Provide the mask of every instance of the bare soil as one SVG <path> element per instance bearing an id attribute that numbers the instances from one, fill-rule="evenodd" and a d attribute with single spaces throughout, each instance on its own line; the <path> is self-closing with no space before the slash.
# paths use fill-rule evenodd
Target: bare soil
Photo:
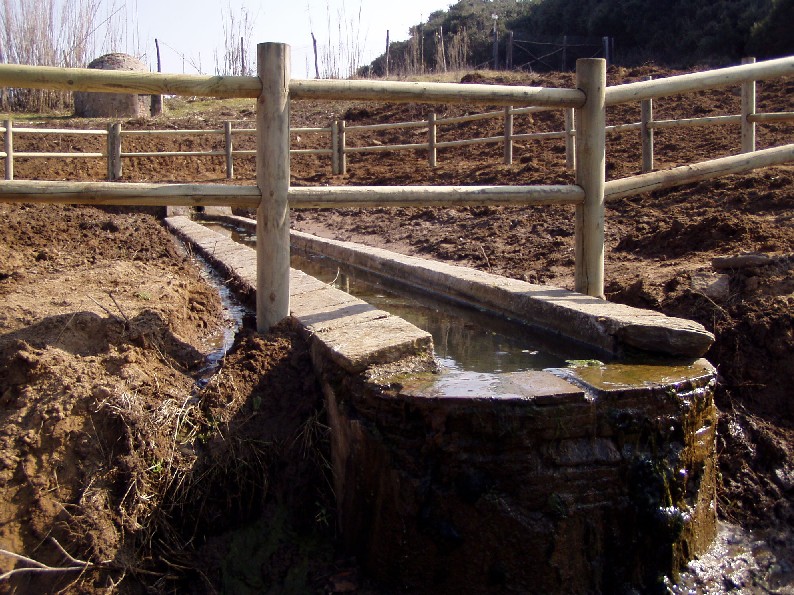
<path id="1" fill-rule="evenodd" d="M 194 262 L 161 228 L 155 210 L 0 204 L 0 504 L 0 547 L 51 565 L 66 565 L 58 544 L 76 558 L 93 563 L 80 571 L 17 576 L 5 584 L 15 592 L 184 591 L 278 592 L 287 588 L 312 592 L 363 592 L 366 581 L 333 548 L 333 499 L 327 480 L 327 440 L 320 395 L 302 340 L 287 325 L 262 338 L 246 330 L 209 380 L 202 367 L 226 324 L 218 296 Z M 794 374 L 794 167 L 777 167 L 610 203 L 607 213 L 606 291 L 609 299 L 697 320 L 717 335 L 707 358 L 719 368 L 719 516 L 748 528 L 767 529 L 794 525 L 794 397 L 789 380 Z M 511 277 L 573 288 L 573 209 L 565 207 L 501 208 L 294 211 L 293 226 L 302 230 L 480 268 Z M 331 176 L 327 157 L 294 156 L 292 185 L 359 184 L 378 185 L 571 183 L 561 140 L 516 144 L 514 165 L 501 164 L 501 144 L 440 150 L 438 168 L 430 169 L 422 152 L 349 155 L 346 176 Z M 349 125 L 424 120 L 432 109 L 441 117 L 482 111 L 474 107 L 379 104 L 307 104 L 293 104 L 293 126 L 324 126 L 333 117 L 345 117 Z M 665 168 L 739 152 L 739 126 L 656 131 L 657 168 Z M 226 181 L 222 158 L 126 159 L 124 181 Z M 739 113 L 739 92 L 725 90 L 659 100 L 654 107 L 657 119 Z M 18 179 L 103 180 L 107 169 L 103 160 L 18 160 Z M 213 107 L 193 115 L 124 122 L 124 129 L 218 127 L 221 121 L 251 119 L 253 104 Z M 636 131 L 608 136 L 607 173 L 609 179 L 640 173 L 640 146 Z M 220 149 L 223 137 L 130 137 L 125 137 L 124 151 Z M 16 150 L 99 151 L 103 141 L 80 136 L 18 136 Z M 503 75 L 470 72 L 463 81 L 571 87 L 571 75 Z M 758 84 L 759 111 L 789 111 L 794 79 Z M 350 146 L 424 142 L 426 128 L 348 135 Z M 440 129 L 439 140 L 501 135 L 498 118 Z M 562 114 L 551 112 L 516 118 L 516 132 L 562 130 Z M 794 124 L 759 126 L 758 148 L 791 142 Z M 651 67 L 609 70 L 610 84 L 673 74 Z M 767 260 L 715 270 L 713 258 L 761 252 Z M 45 126 L 105 128 L 106 122 L 52 117 Z M 609 110 L 608 123 L 639 121 L 638 105 Z M 253 184 L 253 159 L 238 158 L 234 183 Z M 303 133 L 294 148 L 327 147 L 327 138 Z M 236 148 L 253 148 L 253 138 L 238 137 Z M 0 557 L 2 571 L 15 567 L 12 558 Z"/>

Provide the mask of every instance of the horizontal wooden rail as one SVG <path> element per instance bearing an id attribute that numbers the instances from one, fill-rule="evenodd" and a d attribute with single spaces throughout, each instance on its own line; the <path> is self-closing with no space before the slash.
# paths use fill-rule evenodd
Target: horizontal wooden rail
<path id="1" fill-rule="evenodd" d="M 648 126 L 653 129 L 658 129 L 682 127 L 702 126 L 716 124 L 740 124 L 742 119 L 741 115 L 725 115 L 723 116 L 715 116 L 692 118 L 672 120 L 653 120 L 648 123 Z"/>
<path id="2" fill-rule="evenodd" d="M 794 121 L 794 112 L 779 112 L 777 113 L 758 113 L 748 116 L 748 121 L 757 123 L 770 122 L 790 121 Z"/>
<path id="3" fill-rule="evenodd" d="M 326 187 L 292 187 L 289 191 L 289 200 L 291 208 L 328 208 L 381 207 L 466 206 L 487 205 L 491 206 L 528 205 L 581 204 L 584 199 L 584 192 L 579 186 L 548 185 L 544 186 L 423 186 L 390 187 L 368 186 Z"/>
<path id="4" fill-rule="evenodd" d="M 438 148 L 444 148 L 466 146 L 478 144 L 483 144 L 500 143 L 504 142 L 505 138 L 504 136 L 499 136 L 497 137 L 487 137 L 472 139 L 465 139 L 453 141 L 443 141 L 437 142 L 435 146 Z"/>
<path id="5" fill-rule="evenodd" d="M 42 128 L 20 127 L 14 126 L 12 131 L 16 134 L 22 133 L 31 134 L 53 134 L 76 135 L 88 135 L 107 136 L 107 130 L 94 129 L 68 129 L 46 128 Z M 0 131 L 5 132 L 5 128 Z"/>
<path id="6" fill-rule="evenodd" d="M 426 120 L 422 121 L 414 121 L 394 123 L 389 123 L 365 125 L 346 126 L 346 131 L 379 131 L 403 128 L 419 128 L 428 126 L 428 122 Z"/>
<path id="7" fill-rule="evenodd" d="M 294 134 L 322 133 L 330 133 L 332 129 L 331 127 L 306 127 L 302 128 L 291 128 L 290 132 Z M 250 132 L 255 134 L 256 130 L 254 129 L 239 129 L 241 130 Z"/>
<path id="8" fill-rule="evenodd" d="M 291 149 L 289 154 L 298 155 L 330 155 L 334 152 L 330 149 Z M 255 154 L 255 151 L 248 153 L 249 154 Z M 246 154 L 242 152 L 238 154 Z"/>
<path id="9" fill-rule="evenodd" d="M 550 185 L 546 186 L 473 186 L 391 187 L 370 186 L 350 187 L 293 187 L 289 189 L 289 201 L 292 208 L 316 208 L 440 206 L 580 204 L 584 198 L 584 191 L 577 186 Z M 0 202 L 11 202 L 143 206 L 223 206 L 252 208 L 258 206 L 260 199 L 259 189 L 254 186 L 237 186 L 210 184 L 156 184 L 140 183 L 8 181 L 0 183 Z"/>
<path id="10" fill-rule="evenodd" d="M 63 152 L 24 152 L 14 151 L 14 158 L 101 158 L 106 157 L 106 153 L 75 153 Z"/>
<path id="11" fill-rule="evenodd" d="M 513 134 L 510 138 L 515 141 L 532 140 L 555 139 L 565 138 L 569 133 L 562 131 L 557 132 L 528 133 L 518 134 Z M 498 138 L 504 140 L 503 136 Z M 571 132 L 575 133 L 575 130 Z"/>
<path id="12" fill-rule="evenodd" d="M 641 129 L 642 123 L 638 122 L 632 123 L 613 125 L 605 126 L 605 131 L 608 133 L 615 133 L 633 130 L 637 130 Z"/>
<path id="13" fill-rule="evenodd" d="M 787 57 L 778 59 L 701 72 L 607 87 L 606 92 L 606 107 L 629 102 L 722 87 L 754 80 L 780 77 L 794 74 L 794 57 Z"/>
<path id="14" fill-rule="evenodd" d="M 258 77 L 185 75 L 115 71 L 81 68 L 65 68 L 8 64 L 0 64 L 0 87 L 19 87 L 58 90 L 163 95 L 197 96 L 223 98 L 258 98 L 261 92 L 261 83 Z"/>
<path id="15" fill-rule="evenodd" d="M 193 135 L 216 134 L 224 134 L 224 129 L 189 129 L 181 130 L 175 129 L 145 130 L 125 129 L 120 132 L 121 136 L 158 136 L 181 135 Z"/>
<path id="16" fill-rule="evenodd" d="M 227 151 L 162 151 L 160 152 L 121 152 L 120 156 L 125 158 L 138 157 L 176 157 L 180 156 L 184 157 L 193 156 L 225 156 Z"/>
<path id="17" fill-rule="evenodd" d="M 384 145 L 380 145 L 356 147 L 345 147 L 343 151 L 347 154 L 355 153 L 376 152 L 402 151 L 409 150 L 416 150 L 427 149 L 429 145 L 426 143 L 422 143 L 418 144 L 406 144 Z"/>
<path id="18" fill-rule="evenodd" d="M 5 181 L 0 184 L 0 202 L 17 202 L 104 205 L 149 206 L 221 206 L 254 208 L 258 206 L 261 196 L 259 189 L 255 186 L 240 186 L 209 184 L 170 184 L 91 182 Z"/>
<path id="19" fill-rule="evenodd" d="M 419 103 L 481 104 L 508 106 L 513 105 L 565 107 L 581 107 L 585 101 L 584 93 L 577 89 L 564 89 L 499 85 L 389 81 L 347 80 L 292 80 L 289 85 L 290 97 L 297 100 L 361 100 Z"/>
<path id="20" fill-rule="evenodd" d="M 614 200 L 648 192 L 670 188 L 681 185 L 715 178 L 727 175 L 743 173 L 759 168 L 785 164 L 794 160 L 794 143 L 783 146 L 717 159 L 655 172 L 648 173 L 606 182 L 605 187 L 606 200 Z"/>

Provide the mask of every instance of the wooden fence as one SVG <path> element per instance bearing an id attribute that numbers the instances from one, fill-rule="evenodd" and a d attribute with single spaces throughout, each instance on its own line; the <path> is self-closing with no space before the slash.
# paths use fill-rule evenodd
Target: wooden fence
<path id="1" fill-rule="evenodd" d="M 257 327 L 264 332 L 289 314 L 289 208 L 398 206 L 515 205 L 575 204 L 575 291 L 594 296 L 603 296 L 604 234 L 604 209 L 606 200 L 794 161 L 794 144 L 605 182 L 606 106 L 631 102 L 794 74 L 794 57 L 606 88 L 605 60 L 588 58 L 577 63 L 576 88 L 560 89 L 490 85 L 372 81 L 292 80 L 290 74 L 290 49 L 284 44 L 265 43 L 258 46 L 258 77 L 214 77 L 0 65 L 0 85 L 7 86 L 93 91 L 223 97 L 256 97 L 257 101 L 257 185 L 253 187 L 195 184 L 178 185 L 9 181 L 0 182 L 0 200 L 8 202 L 55 202 L 80 204 L 257 206 Z M 289 104 L 291 100 L 342 100 L 473 104 L 543 108 L 574 109 L 576 184 L 560 186 L 328 187 L 290 188 L 289 165 Z"/>
<path id="2" fill-rule="evenodd" d="M 320 155 L 330 157 L 332 174 L 347 174 L 347 156 L 353 154 L 404 151 L 426 152 L 430 168 L 438 165 L 438 149 L 480 144 L 503 144 L 504 164 L 509 165 L 513 163 L 514 143 L 537 140 L 561 139 L 565 141 L 566 167 L 575 169 L 575 130 L 573 108 L 564 108 L 564 130 L 514 134 L 514 117 L 555 109 L 548 107 L 506 107 L 502 110 L 442 119 L 432 112 L 426 120 L 405 122 L 350 126 L 343 120 L 336 120 L 326 127 L 291 128 L 291 134 L 325 134 L 329 136 L 328 148 L 290 150 L 291 155 Z M 14 158 L 106 158 L 108 163 L 108 181 L 122 179 L 122 158 L 196 156 L 224 156 L 227 179 L 234 179 L 234 156 L 256 156 L 256 150 L 234 150 L 233 135 L 256 134 L 255 127 L 234 128 L 232 122 L 225 122 L 222 129 L 174 130 L 122 130 L 121 124 L 112 124 L 105 130 L 47 129 L 14 126 L 8 119 L 0 130 L 5 133 L 5 152 L 0 153 L 0 158 L 5 158 L 5 180 L 13 180 Z M 741 83 L 741 114 L 665 120 L 653 120 L 653 97 L 641 101 L 641 122 L 606 126 L 606 133 L 618 133 L 635 130 L 639 133 L 642 146 L 642 173 L 654 170 L 654 131 L 668 128 L 734 124 L 741 124 L 741 152 L 755 152 L 755 129 L 757 123 L 794 121 L 794 112 L 760 113 L 756 111 L 756 82 L 752 80 Z M 98 135 L 107 137 L 107 149 L 101 153 L 13 152 L 13 136 L 19 134 L 65 134 Z M 208 151 L 172 151 L 132 152 L 121 149 L 123 136 L 222 135 L 224 139 L 223 149 Z M 423 143 L 347 146 L 348 135 L 370 132 L 424 127 L 427 131 L 427 141 Z M 438 141 L 438 134 L 441 127 L 496 118 L 503 118 L 503 134 L 491 137 Z M 745 58 L 744 64 L 756 63 L 754 58 Z"/>

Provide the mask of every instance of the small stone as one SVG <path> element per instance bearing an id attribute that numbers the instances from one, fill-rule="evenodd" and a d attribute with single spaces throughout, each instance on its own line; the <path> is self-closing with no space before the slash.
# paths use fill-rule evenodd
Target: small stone
<path id="1" fill-rule="evenodd" d="M 724 301 L 729 297 L 730 291 L 730 275 L 726 274 L 722 274 L 716 275 L 712 273 L 703 271 L 692 274 L 691 281 L 691 286 L 694 291 L 702 293 L 712 299 L 719 301 Z"/>
<path id="2" fill-rule="evenodd" d="M 766 265 L 770 263 L 772 259 L 768 255 L 761 253 L 747 253 L 749 254 L 736 255 L 732 256 L 716 257 L 712 260 L 712 267 L 716 270 L 723 270 L 738 269 Z"/>

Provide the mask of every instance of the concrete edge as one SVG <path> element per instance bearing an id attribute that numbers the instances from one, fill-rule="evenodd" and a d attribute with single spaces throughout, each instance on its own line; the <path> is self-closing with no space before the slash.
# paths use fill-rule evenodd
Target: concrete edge
<path id="1" fill-rule="evenodd" d="M 309 338 L 310 349 L 321 351 L 324 356 L 348 372 L 361 372 L 374 365 L 393 363 L 409 356 L 417 356 L 429 360 L 434 359 L 432 335 L 400 318 L 378 309 L 363 301 L 328 285 L 302 272 L 290 269 L 290 287 L 291 315 Z M 180 215 L 166 218 L 165 223 L 169 230 L 186 242 L 215 268 L 223 273 L 239 293 L 250 302 L 256 291 L 256 251 Z"/>
<path id="2" fill-rule="evenodd" d="M 714 335 L 697 322 L 652 311 L 610 302 L 552 286 L 538 285 L 469 268 L 396 253 L 351 242 L 332 240 L 292 230 L 291 243 L 295 248 L 320 254 L 362 270 L 396 280 L 427 292 L 516 319 L 555 335 L 572 339 L 614 355 L 621 355 L 627 348 L 673 356 L 694 358 L 703 356 L 714 341 Z M 217 218 L 250 230 L 255 230 L 256 220 L 237 216 L 222 216 Z"/>

